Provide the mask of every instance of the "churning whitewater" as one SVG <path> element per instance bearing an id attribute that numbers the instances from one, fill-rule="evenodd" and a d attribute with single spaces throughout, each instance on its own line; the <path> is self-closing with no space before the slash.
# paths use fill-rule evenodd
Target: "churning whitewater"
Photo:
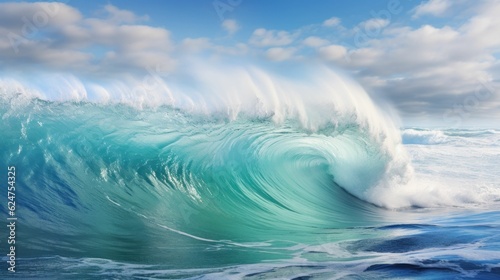
<path id="1" fill-rule="evenodd" d="M 444 201 L 431 180 L 418 181 L 399 133 L 390 116 L 377 107 L 363 89 L 349 79 L 326 68 L 295 70 L 285 77 L 265 72 L 255 67 L 218 67 L 216 71 L 200 65 L 181 75 L 162 80 L 157 76 L 110 82 L 83 81 L 71 76 L 44 76 L 28 81 L 13 77 L 0 81 L 0 110 L 4 140 L 0 143 L 2 163 L 15 163 L 20 187 L 19 214 L 23 219 L 22 234 L 26 261 L 46 262 L 41 257 L 56 258 L 57 263 L 82 266 L 100 259 L 95 265 L 118 265 L 114 262 L 153 264 L 168 263 L 166 275 L 197 275 L 181 269 L 253 264 L 273 260 L 306 260 L 309 253 L 316 251 L 328 254 L 337 242 L 361 237 L 380 238 L 381 233 L 365 232 L 369 228 L 398 220 L 392 209 L 494 202 L 499 196 L 495 186 L 481 189 L 484 195 L 463 201 L 464 188 L 448 188 L 449 201 Z M 420 145 L 428 132 L 414 129 L 404 131 L 405 144 Z M 353 271 L 376 263 L 349 263 Z M 266 271 L 271 268 L 251 266 L 241 270 Z M 352 252 L 336 258 L 352 259 Z M 365 243 L 354 244 L 369 252 Z M 414 146 L 411 155 L 422 154 Z M 284 274 L 305 273 L 285 270 Z M 417 215 L 405 212 L 405 218 Z M 223 269 L 204 273 L 221 273 Z"/>

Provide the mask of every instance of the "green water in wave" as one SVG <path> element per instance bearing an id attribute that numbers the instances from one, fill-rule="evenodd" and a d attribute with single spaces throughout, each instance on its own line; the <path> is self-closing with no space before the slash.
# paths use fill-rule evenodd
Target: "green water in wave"
<path id="1" fill-rule="evenodd" d="M 293 119 L 277 125 L 270 120 L 243 117 L 232 121 L 214 116 L 193 116 L 165 107 L 143 111 L 120 105 L 98 105 L 87 103 L 60 103 L 35 100 L 23 105 L 23 110 L 15 110 L 9 104 L 3 103 L 1 109 L 4 120 L 1 128 L 8 140 L 1 143 L 2 162 L 16 165 L 19 172 L 20 197 L 19 214 L 25 222 L 19 229 L 19 238 L 25 240 L 24 256 L 51 256 L 91 257 L 151 263 L 160 261 L 170 263 L 174 267 L 198 267 L 288 258 L 303 244 L 325 243 L 326 233 L 330 242 L 356 237 L 355 229 L 331 234 L 336 229 L 364 226 L 380 221 L 383 210 L 348 194 L 356 188 L 368 188 L 376 182 L 384 170 L 387 160 L 380 148 L 353 120 L 347 120 L 313 132 L 304 130 Z M 349 178 L 353 185 L 338 185 L 338 178 Z"/>

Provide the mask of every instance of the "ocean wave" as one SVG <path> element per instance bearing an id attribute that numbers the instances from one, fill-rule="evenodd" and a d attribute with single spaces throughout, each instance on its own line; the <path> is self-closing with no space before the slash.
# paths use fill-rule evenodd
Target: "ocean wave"
<path id="1" fill-rule="evenodd" d="M 193 73 L 191 86 L 183 86 L 174 77 L 154 89 L 139 91 L 135 80 L 98 84 L 60 76 L 28 81 L 9 79 L 0 82 L 0 127 L 5 141 L 0 142 L 1 162 L 14 165 L 19 172 L 18 183 L 22 188 L 23 199 L 19 201 L 19 213 L 25 222 L 23 229 L 33 237 L 24 241 L 33 256 L 50 255 L 101 257 L 132 262 L 149 258 L 176 260 L 179 266 L 186 265 L 196 256 L 208 266 L 227 265 L 230 255 L 247 250 L 259 250 L 248 259 L 239 258 L 239 263 L 254 263 L 256 259 L 275 259 L 291 257 L 289 248 L 305 244 L 321 230 L 379 224 L 389 211 L 383 208 L 430 207 L 461 204 L 464 192 L 460 189 L 455 197 L 445 191 L 443 196 L 415 180 L 412 165 L 391 118 L 383 113 L 360 87 L 348 79 L 326 69 L 306 70 L 302 80 L 270 74 L 254 68 L 213 70 L 200 67 Z M 408 130 L 406 134 L 419 139 L 441 134 Z M 165 257 L 159 248 L 173 248 Z M 485 193 L 495 198 L 495 190 Z M 226 76 L 208 70 L 230 73 Z M 453 201 L 445 201 L 442 197 L 451 197 Z"/>
<path id="2" fill-rule="evenodd" d="M 425 130 L 409 129 L 405 129 L 402 133 L 403 144 L 422 144 L 424 145 L 445 143 L 449 141 L 448 137 L 443 131 L 437 130 Z"/>
<path id="3" fill-rule="evenodd" d="M 2 162 L 15 165 L 20 173 L 18 184 L 24 186 L 19 210 L 27 224 L 26 230 L 36 237 L 26 241 L 32 252 L 42 251 L 65 255 L 79 255 L 73 244 L 80 243 L 80 249 L 106 256 L 105 249 L 116 255 L 146 258 L 151 252 L 143 248 L 145 242 L 156 242 L 154 246 L 178 247 L 181 243 L 189 247 L 178 254 L 196 253 L 198 246 L 212 245 L 203 258 L 221 262 L 216 256 L 224 247 L 245 250 L 258 245 L 266 256 L 276 255 L 275 250 L 264 249 L 270 240 L 279 240 L 291 230 L 300 234 L 289 238 L 295 244 L 319 228 L 332 228 L 361 225 L 370 220 L 378 220 L 379 206 L 410 205 L 408 201 L 387 200 L 380 190 L 391 191 L 404 183 L 411 169 L 398 132 L 388 117 L 381 113 L 361 87 L 327 69 L 312 71 L 300 80 L 266 73 L 258 69 L 215 70 L 201 68 L 192 73 L 192 85 L 185 87 L 174 78 L 151 92 L 127 91 L 135 88 L 133 80 L 103 85 L 60 76 L 23 81 L 14 78 L 0 82 L 0 112 L 5 141 L 0 144 Z M 230 77 L 208 71 L 230 73 Z M 83 242 L 78 239 L 81 234 L 86 235 Z"/>
<path id="4" fill-rule="evenodd" d="M 361 87 L 350 80 L 326 68 L 303 69 L 289 77 L 265 72 L 255 67 L 238 67 L 220 66 L 215 69 L 204 65 L 195 65 L 189 69 L 189 76 L 192 82 L 187 86 L 183 75 L 166 80 L 158 78 L 154 87 L 140 79 L 129 79 L 125 81 L 96 84 L 69 76 L 56 75 L 39 77 L 31 82 L 13 78 L 1 81 L 0 86 L 4 103 L 4 120 L 12 115 L 12 122 L 22 123 L 21 134 L 24 138 L 29 121 L 34 117 L 43 123 L 47 117 L 56 124 L 58 115 L 44 115 L 42 111 L 57 111 L 61 118 L 74 119 L 73 112 L 78 112 L 83 116 L 92 116 L 88 123 L 76 122 L 69 125 L 78 129 L 98 130 L 108 120 L 114 124 L 122 123 L 121 130 L 114 132 L 127 138 L 129 133 L 143 140 L 142 145 L 151 142 L 150 138 L 164 138 L 162 128 L 169 125 L 172 130 L 179 130 L 183 126 L 190 127 L 191 131 L 181 132 L 175 137 L 185 137 L 184 133 L 191 135 L 202 135 L 212 131 L 213 138 L 208 137 L 205 141 L 218 142 L 230 149 L 236 146 L 255 145 L 263 157 L 283 156 L 295 159 L 305 152 L 304 162 L 297 165 L 324 164 L 333 181 L 358 198 L 379 204 L 389 204 L 372 198 L 372 188 L 404 183 L 408 175 L 409 163 L 401 146 L 401 140 L 389 117 L 381 113 Z M 134 120 L 123 120 L 122 116 L 128 116 L 138 114 L 147 119 L 143 124 L 160 133 L 144 133 Z M 231 159 L 216 159 L 238 162 L 240 156 L 253 153 L 245 149 Z M 296 138 L 280 137 L 280 125 Z M 259 130 L 263 130 L 277 139 L 267 139 Z M 213 149 L 218 147 L 204 147 L 207 152 L 218 154 Z M 293 75 L 301 75 L 301 80 L 294 79 Z M 177 123 L 176 117 L 183 120 L 183 124 Z M 227 123 L 227 128 L 221 126 L 220 121 Z M 206 126 L 200 131 L 196 129 L 201 126 Z M 224 136 L 228 143 L 221 141 Z M 269 143 L 277 143 L 271 148 Z"/>
<path id="5" fill-rule="evenodd" d="M 463 129 L 459 130 L 455 129 L 445 129 L 441 130 L 437 129 L 430 130 L 426 129 L 409 128 L 407 129 L 403 129 L 401 133 L 403 143 L 406 145 L 454 145 L 461 146 L 472 145 L 495 146 L 500 145 L 500 132 L 493 129 L 483 129 L 469 130 Z"/>

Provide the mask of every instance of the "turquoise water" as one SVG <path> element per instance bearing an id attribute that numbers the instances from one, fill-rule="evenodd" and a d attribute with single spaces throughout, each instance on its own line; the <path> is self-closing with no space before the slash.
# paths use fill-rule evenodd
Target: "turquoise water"
<path id="1" fill-rule="evenodd" d="M 432 130 L 417 128 L 400 130 L 383 125 L 386 119 L 371 113 L 374 107 L 364 99 L 365 95 L 352 92 L 354 108 L 326 111 L 319 105 L 281 115 L 276 112 L 241 110 L 236 116 L 220 107 L 204 112 L 170 104 L 140 108 L 117 102 L 61 100 L 4 93 L 0 99 L 1 130 L 0 171 L 14 165 L 16 169 L 17 260 L 15 274 L 7 272 L 7 256 L 3 257 L 2 278 L 67 279 L 405 279 L 497 279 L 500 275 L 500 195 L 498 163 L 500 159 L 500 132 L 495 130 Z M 7 207 L 1 207 L 2 217 L 8 217 Z M 1 240 L 7 240 L 8 233 L 2 231 Z"/>
<path id="2" fill-rule="evenodd" d="M 20 113 L 10 115 L 4 103 L 2 130 L 5 141 L 1 143 L 3 170 L 6 162 L 17 167 L 18 233 L 19 276 L 67 277 L 75 274 L 91 278 L 128 277 L 188 278 L 204 274 L 207 279 L 240 278 L 292 278 L 307 274 L 310 280 L 359 276 L 363 278 L 410 277 L 437 279 L 474 276 L 493 279 L 498 276 L 500 212 L 489 207 L 467 211 L 462 208 L 407 208 L 390 211 L 349 194 L 349 189 L 336 183 L 337 164 L 355 164 L 354 180 L 368 180 L 382 175 L 387 158 L 358 125 L 350 124 L 323 133 L 302 131 L 293 121 L 278 125 L 264 119 L 242 119 L 234 121 L 193 119 L 169 107 L 138 111 L 125 106 L 106 106 L 82 103 L 56 103 L 34 100 Z"/>

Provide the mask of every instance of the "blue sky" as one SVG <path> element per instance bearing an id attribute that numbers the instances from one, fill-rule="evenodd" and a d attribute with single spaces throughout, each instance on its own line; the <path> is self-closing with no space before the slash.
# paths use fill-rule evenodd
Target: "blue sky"
<path id="1" fill-rule="evenodd" d="M 149 24 L 165 27 L 184 36 L 204 36 L 211 35 L 219 29 L 221 19 L 235 19 L 243 23 L 250 32 L 259 27 L 265 27 L 271 29 L 296 29 L 308 24 L 319 23 L 333 16 L 341 17 L 346 24 L 354 25 L 370 16 L 369 11 L 374 10 L 380 10 L 386 8 L 386 3 L 382 1 L 357 1 L 355 6 L 345 1 L 324 1 L 319 4 L 304 0 L 276 0 L 272 1 L 254 0 L 242 0 L 198 1 L 194 0 L 176 1 L 163 1 L 159 0 L 149 1 L 145 4 L 137 1 L 119 1 L 115 3 L 111 1 L 106 2 L 74 0 L 66 3 L 79 7 L 81 11 L 90 15 L 109 3 L 124 9 L 133 11 L 139 15 L 149 15 Z M 363 15 L 359 10 L 367 12 Z"/>
<path id="2" fill-rule="evenodd" d="M 167 73 L 175 73 L 186 60 L 196 57 L 209 61 L 215 57 L 233 63 L 257 63 L 263 67 L 288 69 L 288 65 L 314 62 L 324 64 L 349 74 L 374 97 L 390 100 L 408 125 L 420 123 L 454 127 L 468 125 L 494 126 L 500 122 L 499 78 L 500 24 L 500 0 L 465 1 L 437 0 L 415 1 L 392 0 L 376 1 L 361 0 L 355 1 L 256 0 L 164 1 L 90 1 L 74 0 L 51 3 L 0 1 L 0 34 L 4 39 L 0 45 L 0 67 L 3 72 L 22 74 L 39 71 L 71 73 L 83 77 L 109 77 L 144 72 L 159 65 Z"/>

